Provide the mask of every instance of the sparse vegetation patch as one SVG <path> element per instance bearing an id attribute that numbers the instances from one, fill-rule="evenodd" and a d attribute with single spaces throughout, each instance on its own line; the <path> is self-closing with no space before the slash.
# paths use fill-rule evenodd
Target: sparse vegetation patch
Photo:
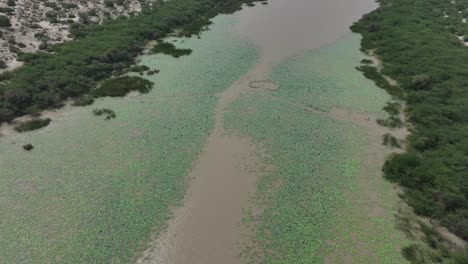
<path id="1" fill-rule="evenodd" d="M 105 120 L 108 120 L 116 118 L 116 113 L 112 110 L 107 108 L 104 108 L 100 109 L 95 109 L 93 110 L 93 114 L 97 116 L 101 116 L 103 115 L 105 116 Z"/>
<path id="2" fill-rule="evenodd" d="M 136 76 L 126 76 L 122 77 L 113 78 L 106 80 L 97 88 L 93 92 L 94 97 L 105 97 L 103 96 L 118 97 L 123 96 L 132 91 L 138 91 L 142 93 L 148 93 L 151 89 L 153 85 L 150 81 Z"/>

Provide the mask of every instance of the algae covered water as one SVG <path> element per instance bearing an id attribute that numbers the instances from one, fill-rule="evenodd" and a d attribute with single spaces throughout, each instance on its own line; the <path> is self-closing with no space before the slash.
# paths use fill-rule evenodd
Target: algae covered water
<path id="1" fill-rule="evenodd" d="M 224 16 L 215 19 L 211 30 L 203 33 L 202 38 L 182 39 L 179 45 L 193 48 L 193 55 L 177 59 L 163 55 L 144 57 L 142 62 L 161 73 L 148 78 L 156 84 L 149 94 L 133 96 L 121 99 L 101 99 L 91 106 L 67 109 L 58 113 L 49 127 L 38 131 L 12 135 L 1 139 L 0 150 L 0 216 L 0 263 L 106 263 L 110 260 L 116 263 L 124 263 L 132 259 L 136 250 L 143 249 L 151 233 L 160 229 L 169 217 L 169 206 L 178 206 L 186 188 L 185 179 L 213 124 L 213 111 L 217 99 L 216 93 L 222 91 L 249 69 L 256 60 L 256 48 L 241 39 L 231 36 L 232 18 Z M 117 118 L 107 121 L 92 114 L 92 109 L 109 108 L 116 112 Z M 26 143 L 34 144 L 34 150 L 26 153 L 21 146 Z"/>
<path id="2" fill-rule="evenodd" d="M 10 135 L 0 139 L 0 263 L 128 263 L 138 258 L 141 263 L 176 263 L 180 259 L 189 259 L 194 263 L 214 264 L 212 255 L 226 263 L 322 263 L 405 263 L 399 250 L 407 241 L 395 228 L 393 215 L 398 201 L 390 185 L 382 180 L 379 172 L 385 153 L 380 144 L 381 130 L 375 124 L 375 119 L 386 115 L 380 110 L 390 98 L 354 68 L 364 56 L 359 51 L 359 37 L 349 32 L 348 25 L 376 6 L 371 1 L 360 0 L 355 3 L 343 0 L 291 1 L 271 0 L 269 4 L 247 8 L 233 15 L 218 16 L 200 38 L 168 38 L 177 47 L 193 49 L 192 54 L 177 59 L 166 55 L 143 55 L 139 63 L 161 71 L 158 75 L 144 76 L 155 84 L 150 94 L 128 96 L 117 99 L 100 99 L 91 106 L 65 109 L 55 113 L 51 125 L 39 131 Z M 243 218 L 242 223 L 224 221 L 217 213 L 228 207 L 222 201 L 237 201 L 232 216 Z M 247 230 L 247 235 L 241 239 L 236 233 L 222 243 L 212 223 L 233 233 Z M 110 108 L 116 112 L 117 118 L 108 121 L 91 114 L 96 108 Z M 208 246 L 215 244 L 225 245 L 238 255 L 213 254 Z M 275 89 L 252 89 L 251 82 L 272 83 Z M 202 239 L 195 235 L 176 240 L 196 228 L 207 235 Z M 251 175 L 252 189 L 236 182 Z M 24 152 L 21 147 L 26 142 L 34 145 L 32 152 Z M 210 212 L 214 220 L 202 218 L 196 212 Z M 171 234 L 172 218 L 178 228 Z M 288 21 L 278 20 L 279 15 L 288 16 Z M 174 213 L 174 208 L 183 209 L 184 214 Z M 209 170 L 224 162 L 230 165 Z M 159 248 L 169 243 L 173 249 Z M 243 154 L 254 163 L 244 162 Z M 247 204 L 241 197 L 251 197 Z M 181 257 L 175 261 L 172 254 Z"/>

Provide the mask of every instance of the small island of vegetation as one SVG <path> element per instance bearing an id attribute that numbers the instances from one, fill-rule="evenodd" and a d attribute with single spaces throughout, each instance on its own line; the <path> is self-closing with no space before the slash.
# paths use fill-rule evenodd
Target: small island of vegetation
<path id="1" fill-rule="evenodd" d="M 34 119 L 27 121 L 23 122 L 20 124 L 14 127 L 15 130 L 19 132 L 23 132 L 40 129 L 41 128 L 46 126 L 49 125 L 52 120 L 49 118 L 42 119 L 40 118 L 34 118 Z"/>
<path id="2" fill-rule="evenodd" d="M 136 76 L 125 76 L 121 77 L 113 78 L 105 80 L 100 86 L 93 90 L 92 94 L 96 97 L 103 97 L 107 96 L 112 97 L 118 97 L 123 96 L 132 91 L 137 91 L 141 93 L 148 93 L 151 89 L 153 85 L 150 81 Z"/>
<path id="3" fill-rule="evenodd" d="M 181 56 L 190 55 L 192 51 L 191 49 L 180 49 L 176 48 L 174 44 L 165 42 L 160 42 L 154 47 L 152 51 L 155 53 L 162 53 L 168 55 L 170 55 L 177 58 Z"/>

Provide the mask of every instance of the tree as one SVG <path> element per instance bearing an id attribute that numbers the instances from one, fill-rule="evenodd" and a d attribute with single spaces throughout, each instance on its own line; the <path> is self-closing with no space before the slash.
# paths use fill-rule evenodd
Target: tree
<path id="1" fill-rule="evenodd" d="M 11 89 L 6 91 L 5 90 L 4 97 L 7 102 L 15 106 L 19 107 L 27 105 L 31 98 L 30 94 L 26 91 L 22 89 Z"/>
<path id="2" fill-rule="evenodd" d="M 0 123 L 5 122 L 9 122 L 13 120 L 14 116 L 14 112 L 12 110 L 5 108 L 0 108 Z"/>
<path id="3" fill-rule="evenodd" d="M 422 75 L 417 75 L 413 77 L 412 82 L 412 88 L 416 90 L 426 90 L 430 89 L 431 85 L 431 81 L 432 83 L 430 76 L 429 76 L 425 74 L 420 74 Z"/>

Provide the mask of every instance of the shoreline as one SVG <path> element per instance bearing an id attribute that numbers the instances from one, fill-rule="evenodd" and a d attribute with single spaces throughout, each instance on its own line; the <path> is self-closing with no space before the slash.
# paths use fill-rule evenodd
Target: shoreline
<path id="1" fill-rule="evenodd" d="M 379 83 L 378 78 L 384 78 L 391 85 L 396 83 L 403 92 L 395 97 L 404 102 L 402 110 L 399 115 L 403 116 L 412 133 L 403 152 L 387 157 L 383 170 L 386 179 L 398 185 L 403 190 L 400 194 L 407 204 L 406 212 L 398 216 L 402 222 L 401 228 L 406 231 L 408 236 L 414 238 L 413 244 L 405 247 L 403 251 L 408 260 L 416 263 L 429 261 L 437 258 L 437 262 L 450 261 L 457 263 L 465 263 L 468 259 L 466 243 L 467 230 L 459 227 L 466 223 L 466 218 L 459 213 L 467 208 L 463 197 L 456 209 L 448 209 L 450 201 L 444 197 L 466 196 L 466 189 L 448 187 L 464 185 L 462 178 L 457 178 L 461 168 L 453 168 L 457 158 L 452 156 L 454 149 L 447 150 L 447 137 L 451 137 L 449 141 L 464 141 L 464 134 L 456 134 L 451 127 L 465 127 L 465 121 L 444 117 L 451 122 L 444 125 L 442 119 L 444 114 L 433 111 L 429 107 L 456 111 L 461 107 L 453 101 L 453 94 L 448 92 L 465 80 L 451 66 L 443 63 L 447 60 L 455 62 L 461 58 L 468 56 L 464 43 L 449 48 L 445 45 L 450 42 L 459 25 L 465 24 L 462 18 L 466 10 L 458 10 L 454 3 L 445 1 L 428 4 L 423 1 L 407 2 L 398 2 L 387 0 L 380 3 L 379 9 L 366 15 L 351 27 L 353 31 L 362 35 L 361 49 L 378 56 L 376 65 L 378 77 L 370 78 Z M 413 15 L 423 17 L 425 35 L 414 36 L 425 45 L 419 50 L 414 42 L 408 43 L 408 37 L 417 32 L 421 24 L 410 22 L 396 28 L 388 24 L 385 19 L 398 16 L 402 20 L 409 21 Z M 406 61 L 400 57 L 395 48 L 405 44 L 405 56 L 410 57 L 411 61 Z M 414 14 L 401 14 L 398 10 L 402 8 L 416 10 Z M 431 10 L 442 10 L 445 16 L 423 15 L 431 14 Z M 437 143 L 424 145 L 418 142 L 437 138 Z M 418 161 L 413 164 L 404 164 L 404 160 L 411 157 Z M 457 102 L 466 96 L 459 92 Z M 392 39 L 388 38 L 387 31 L 391 31 Z M 445 155 L 451 156 L 453 160 L 446 160 Z M 438 78 L 441 74 L 450 78 Z M 382 73 L 388 66 L 386 73 L 389 77 Z M 422 100 L 413 100 L 419 96 Z M 422 80 L 423 86 L 418 86 Z M 441 98 L 445 103 L 440 104 Z M 453 21 L 448 17 L 455 17 Z M 442 167 L 446 173 L 441 172 Z"/>

